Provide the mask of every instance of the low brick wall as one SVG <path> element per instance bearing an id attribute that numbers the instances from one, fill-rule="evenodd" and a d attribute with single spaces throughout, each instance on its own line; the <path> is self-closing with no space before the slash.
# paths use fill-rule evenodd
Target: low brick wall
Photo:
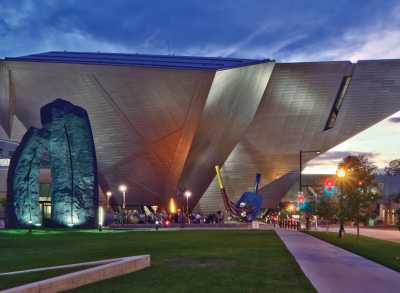
<path id="1" fill-rule="evenodd" d="M 111 262 L 106 264 L 91 268 L 47 279 L 0 291 L 2 293 L 49 293 L 65 291 L 93 283 L 119 276 L 131 273 L 149 267 L 151 263 L 150 255 L 143 255 L 139 256 L 126 257 L 115 261 L 110 260 Z"/>

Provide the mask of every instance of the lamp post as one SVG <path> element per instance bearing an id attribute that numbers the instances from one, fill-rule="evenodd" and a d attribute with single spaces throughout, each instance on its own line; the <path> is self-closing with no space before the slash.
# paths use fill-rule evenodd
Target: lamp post
<path id="1" fill-rule="evenodd" d="M 188 222 L 190 225 L 189 209 L 189 198 L 191 197 L 192 193 L 190 190 L 186 190 L 184 193 L 184 195 L 186 198 L 187 208 L 187 212 Z"/>
<path id="2" fill-rule="evenodd" d="M 303 187 L 302 182 L 302 175 L 303 163 L 302 161 L 303 153 L 314 153 L 318 155 L 322 152 L 318 150 L 300 150 L 299 153 L 299 189 L 298 194 L 300 195 L 303 193 L 302 188 Z M 307 215 L 306 220 L 306 230 L 309 230 L 309 218 Z"/>
<path id="3" fill-rule="evenodd" d="M 122 207 L 123 212 L 122 223 L 124 223 L 125 210 L 126 206 L 126 196 L 127 186 L 125 184 L 121 184 L 119 187 L 119 191 L 122 192 L 123 196 L 123 200 Z"/>
<path id="4" fill-rule="evenodd" d="M 321 154 L 321 151 L 317 150 L 300 150 L 299 153 L 299 186 L 299 192 L 302 192 L 302 172 L 303 164 L 302 159 L 303 153 L 314 153 L 318 155 Z"/>
<path id="5" fill-rule="evenodd" d="M 107 211 L 109 207 L 109 202 L 112 195 L 112 192 L 111 191 L 107 191 L 106 194 L 107 204 L 106 202 Z"/>
<path id="6" fill-rule="evenodd" d="M 343 211 L 344 213 L 343 202 L 343 181 L 347 174 L 346 170 L 343 168 L 339 168 L 336 173 L 337 176 L 339 180 L 339 190 L 340 188 L 339 197 L 339 210 L 340 208 L 339 217 L 340 222 L 339 233 L 339 238 L 342 238 L 342 235 L 344 231 L 344 218 Z"/>

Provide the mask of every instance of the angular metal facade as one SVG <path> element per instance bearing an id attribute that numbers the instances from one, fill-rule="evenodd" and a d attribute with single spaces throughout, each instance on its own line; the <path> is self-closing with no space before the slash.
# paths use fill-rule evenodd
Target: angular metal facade
<path id="1" fill-rule="evenodd" d="M 214 181 L 214 164 L 223 165 L 222 172 L 228 192 L 235 199 L 252 186 L 256 172 L 262 173 L 262 183 L 266 198 L 271 199 L 271 191 L 285 188 L 267 188 L 267 184 L 298 169 L 298 151 L 313 149 L 325 151 L 386 117 L 400 109 L 400 60 L 347 62 L 279 63 L 264 60 L 237 60 L 233 59 L 111 54 L 81 54 L 57 53 L 0 60 L 0 123 L 6 134 L 11 135 L 15 127 L 13 121 L 20 120 L 25 127 L 40 126 L 38 109 L 56 98 L 62 98 L 87 110 L 92 125 L 99 170 L 99 182 L 103 190 L 112 190 L 117 195 L 118 184 L 128 184 L 127 203 L 165 205 L 171 195 L 182 201 L 182 192 L 186 189 L 192 190 L 191 206 L 203 211 L 214 211 L 222 208 L 222 201 Z M 324 130 L 326 124 L 346 76 L 352 76 L 333 129 Z M 281 195 L 275 196 L 278 192 L 272 192 L 274 200 L 265 200 L 267 206 L 275 207 Z M 286 177 L 279 186 L 287 185 L 296 178 L 292 175 Z M 314 156 L 304 157 L 304 163 Z"/>
<path id="2" fill-rule="evenodd" d="M 245 191 L 254 184 L 254 177 L 257 172 L 263 174 L 262 181 L 264 186 L 261 190 L 264 196 L 264 207 L 276 208 L 281 198 L 298 179 L 294 172 L 299 172 L 299 150 L 318 150 L 324 152 L 396 112 L 400 110 L 400 60 L 383 60 L 381 61 L 360 61 L 356 64 L 345 62 L 281 63 L 276 64 L 273 73 L 253 122 L 226 161 L 222 170 L 228 194 L 235 200 Z M 215 180 L 210 185 L 197 207 L 200 211 L 213 211 L 223 208 L 223 203 Z M 324 131 L 328 119 L 345 76 L 351 76 L 351 81 L 344 96 L 342 104 L 333 128 Z M 304 154 L 303 163 L 313 158 L 315 154 Z M 286 176 L 271 188 L 267 186 L 282 176 Z"/>

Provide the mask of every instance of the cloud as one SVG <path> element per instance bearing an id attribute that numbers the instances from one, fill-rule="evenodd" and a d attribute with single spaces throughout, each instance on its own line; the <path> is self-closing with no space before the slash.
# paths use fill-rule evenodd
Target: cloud
<path id="1" fill-rule="evenodd" d="M 0 2 L 1 19 L 6 26 L 10 29 L 16 29 L 23 26 L 26 22 L 30 16 L 34 8 L 32 1 L 27 0 L 22 2 L 20 5 L 16 6 L 7 6 Z"/>
<path id="2" fill-rule="evenodd" d="M 237 42 L 230 45 L 214 44 L 208 44 L 203 47 L 195 46 L 197 47 L 191 47 L 182 51 L 182 55 L 203 56 L 232 57 L 233 56 L 244 58 L 265 59 L 272 59 L 279 51 L 288 46 L 307 37 L 305 34 L 295 36 L 283 40 L 279 40 L 271 43 L 267 46 L 256 46 L 250 45 L 251 40 L 255 38 L 260 32 L 251 35 L 243 40 Z"/>
<path id="3" fill-rule="evenodd" d="M 12 55 L 5 53 L 3 54 L 11 57 L 29 54 L 34 52 L 57 51 L 77 51 L 108 52 L 123 52 L 121 53 L 135 52 L 134 48 L 127 47 L 121 44 L 99 40 L 87 33 L 77 30 L 66 32 L 60 32 L 59 30 L 46 30 L 46 38 L 38 40 L 27 37 L 23 46 L 15 45 Z M 10 35 L 2 39 L 8 42 L 14 42 L 15 40 L 14 36 Z M 0 47 L 0 56 L 2 51 Z"/>
<path id="4" fill-rule="evenodd" d="M 382 21 L 376 22 L 365 27 L 351 28 L 346 31 L 342 34 L 329 40 L 318 43 L 312 45 L 290 53 L 283 57 L 284 61 L 290 62 L 309 61 L 338 60 L 348 60 L 355 62 L 359 60 L 374 59 L 391 59 L 400 58 L 400 4 Z"/>
<path id="5" fill-rule="evenodd" d="M 326 166 L 331 165 L 335 165 L 341 161 L 344 158 L 350 155 L 355 156 L 363 155 L 367 157 L 368 159 L 373 161 L 375 158 L 379 157 L 379 153 L 366 152 L 344 151 L 330 151 L 320 155 L 307 163 L 307 167 L 321 166 L 326 165 Z"/>
<path id="6" fill-rule="evenodd" d="M 365 5 L 357 9 L 357 4 L 344 4 L 350 9 L 357 12 L 357 18 L 351 13 L 347 20 L 325 11 L 339 11 L 342 4 L 321 5 L 305 10 L 302 4 L 284 3 L 267 4 L 261 2 L 250 6 L 246 0 L 232 5 L 227 1 L 212 8 L 204 6 L 201 2 L 186 3 L 183 10 L 173 10 L 175 4 L 143 5 L 122 1 L 116 1 L 106 6 L 98 4 L 94 1 L 86 1 L 82 2 L 70 0 L 55 4 L 50 1 L 16 0 L 0 3 L 0 42 L 8 45 L 0 47 L 0 56 L 15 56 L 51 50 L 86 51 L 100 51 L 134 53 L 164 54 L 256 58 L 268 58 L 284 61 L 353 60 L 379 58 L 400 58 L 400 5 L 387 15 L 388 4 L 373 5 L 375 10 L 371 13 L 371 7 L 363 9 Z M 384 10 L 382 20 L 378 22 L 375 12 Z M 171 9 L 175 14 L 166 14 L 167 9 Z M 183 4 L 176 4 L 180 9 Z"/>

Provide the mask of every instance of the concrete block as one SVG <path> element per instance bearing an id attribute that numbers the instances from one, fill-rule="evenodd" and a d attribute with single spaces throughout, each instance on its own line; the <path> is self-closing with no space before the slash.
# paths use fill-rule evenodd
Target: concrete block
<path id="1" fill-rule="evenodd" d="M 61 292 L 104 280 L 141 270 L 150 266 L 151 262 L 150 255 L 142 255 L 138 256 L 133 256 L 112 260 L 108 263 L 80 271 L 67 274 L 43 280 L 1 291 L 0 293 L 50 293 Z"/>

